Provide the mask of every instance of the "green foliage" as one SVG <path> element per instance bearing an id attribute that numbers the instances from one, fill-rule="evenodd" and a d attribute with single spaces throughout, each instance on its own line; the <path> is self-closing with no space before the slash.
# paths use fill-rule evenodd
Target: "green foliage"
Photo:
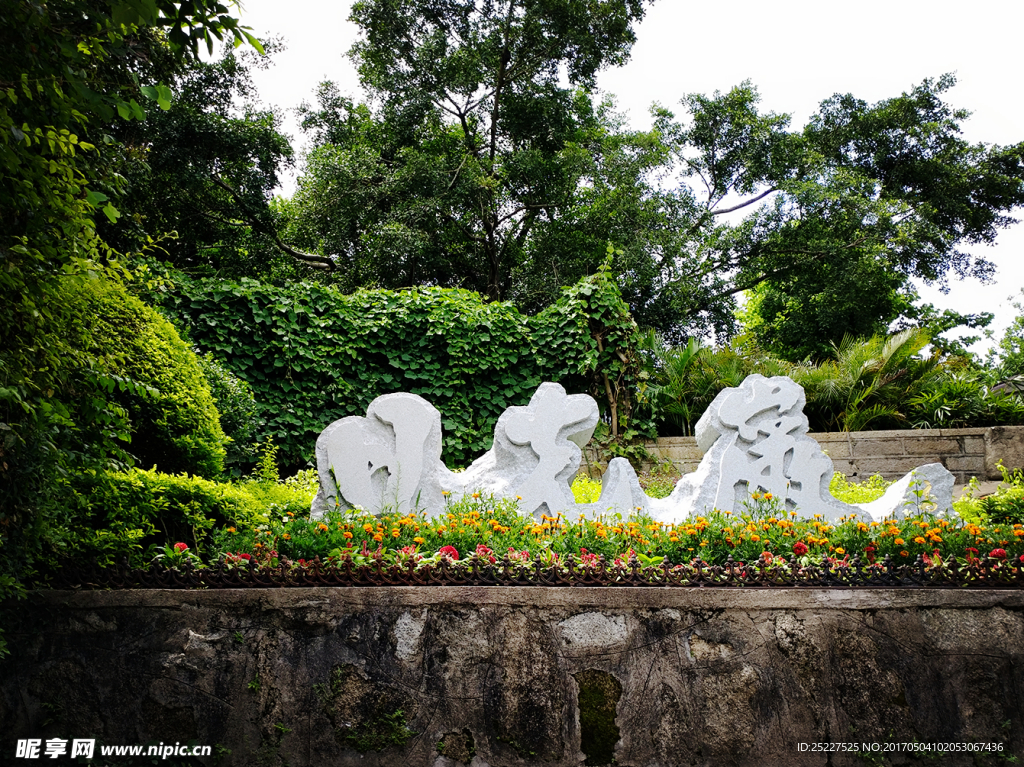
<path id="1" fill-rule="evenodd" d="M 275 483 L 280 479 L 279 472 L 277 455 L 279 450 L 278 446 L 274 444 L 272 436 L 268 436 L 265 442 L 256 446 L 259 456 L 253 477 L 257 482 Z"/>
<path id="2" fill-rule="evenodd" d="M 680 472 L 670 460 L 665 459 L 638 475 L 638 480 L 645 493 L 652 498 L 665 498 L 669 496 L 682 476 Z"/>
<path id="3" fill-rule="evenodd" d="M 1012 303 L 1018 314 L 1004 333 L 997 346 L 990 355 L 989 366 L 995 369 L 999 378 L 1006 379 L 1024 376 L 1024 301 L 1019 298 Z M 1018 391 L 1024 390 L 1019 380 L 1015 383 Z M 1024 288 L 1020 293 L 1024 297 Z"/>
<path id="4" fill-rule="evenodd" d="M 188 472 L 211 478 L 218 476 L 223 468 L 225 438 L 206 378 L 194 352 L 182 341 L 170 323 L 115 282 L 98 279 L 83 283 L 78 305 L 89 331 L 91 356 L 111 373 L 148 389 L 146 395 L 114 394 L 130 416 L 133 439 L 128 448 L 141 466 L 155 466 L 165 473 Z"/>
<path id="5" fill-rule="evenodd" d="M 56 532 L 53 556 L 111 564 L 126 557 L 137 563 L 168 545 L 184 541 L 192 551 L 204 552 L 210 531 L 216 526 L 250 525 L 266 516 L 267 505 L 247 492 L 245 487 L 218 483 L 201 478 L 132 469 L 126 472 L 87 472 L 74 476 L 71 481 L 72 496 L 68 500 L 65 513 Z"/>
<path id="6" fill-rule="evenodd" d="M 363 413 L 372 399 L 387 392 L 404 391 L 421 395 L 441 411 L 446 461 L 455 466 L 465 466 L 489 448 L 497 418 L 508 406 L 526 404 L 541 381 L 559 381 L 571 391 L 591 391 L 605 406 L 616 428 L 630 421 L 630 395 L 641 361 L 631 347 L 638 333 L 607 269 L 564 291 L 556 305 L 533 317 L 525 317 L 507 303 L 487 303 L 470 291 L 424 288 L 406 291 L 360 291 L 347 297 L 325 286 L 303 283 L 276 288 L 251 281 L 182 280 L 168 309 L 200 349 L 217 355 L 233 372 L 252 386 L 267 430 L 280 447 L 283 465 L 300 465 L 310 460 L 317 435 L 334 419 Z"/>
<path id="7" fill-rule="evenodd" d="M 788 359 L 821 358 L 848 333 L 863 336 L 880 332 L 901 315 L 913 318 L 911 277 L 944 281 L 947 274 L 987 276 L 993 266 L 965 250 L 966 243 L 994 241 L 997 231 L 1010 223 L 1005 215 L 1024 199 L 1024 145 L 1005 147 L 968 144 L 961 136 L 961 125 L 970 115 L 943 102 L 942 95 L 956 83 L 949 74 L 936 81 L 929 79 L 905 94 L 870 105 L 850 95 L 837 95 L 825 101 L 801 134 L 789 134 L 769 144 L 735 129 L 756 118 L 747 104 L 733 104 L 735 91 L 713 100 L 712 115 L 721 117 L 709 142 L 702 143 L 700 176 L 715 183 L 721 176 L 746 184 L 750 189 L 734 189 L 739 194 L 776 193 L 774 200 L 741 224 L 715 234 L 712 245 L 739 271 L 737 283 L 746 288 L 762 285 L 748 311 L 748 330 L 760 346 Z M 751 159 L 736 163 L 719 142 L 737 135 L 736 152 Z"/>
<path id="8" fill-rule="evenodd" d="M 234 374 L 210 353 L 196 357 L 208 384 L 218 412 L 221 426 L 228 440 L 224 462 L 225 466 L 238 472 L 237 466 L 251 463 L 256 457 L 255 442 L 262 425 L 251 386 Z"/>
<path id="9" fill-rule="evenodd" d="M 600 496 L 602 484 L 600 480 L 596 480 L 584 474 L 578 474 L 573 480 L 571 484 L 571 489 L 576 503 L 592 503 L 598 501 Z"/>
<path id="10" fill-rule="evenodd" d="M 805 413 L 812 431 L 847 431 L 900 428 L 952 428 L 1024 424 L 1024 402 L 1015 394 L 992 389 L 987 375 L 962 357 L 944 358 L 937 347 L 927 359 L 920 355 L 931 339 L 927 329 L 911 328 L 889 335 L 858 339 L 847 336 L 839 346 L 831 349 L 832 358 L 792 364 L 755 348 L 706 348 L 693 339 L 684 347 L 668 347 L 652 334 L 641 345 L 648 357 L 646 376 L 640 376 L 636 400 L 656 422 L 659 436 L 692 435 L 694 426 L 714 398 L 723 388 L 739 386 L 748 374 L 787 375 L 804 388 L 806 399 Z"/>
<path id="11" fill-rule="evenodd" d="M 835 352 L 835 358 L 816 365 L 808 363 L 795 366 L 789 375 L 804 388 L 807 398 L 806 412 L 813 431 L 859 431 L 868 428 L 898 428 L 907 424 L 906 404 L 939 378 L 940 372 L 938 352 L 923 360 L 918 355 L 930 341 L 927 332 L 916 328 L 910 328 L 890 336 L 875 336 L 861 341 L 847 336 Z"/>
<path id="12" fill-rule="evenodd" d="M 358 753 L 380 752 L 391 746 L 402 746 L 417 733 L 408 726 L 404 711 L 400 709 L 388 714 L 383 714 L 360 724 L 345 733 L 344 738 Z"/>
<path id="13" fill-rule="evenodd" d="M 684 347 L 667 346 L 659 336 L 650 331 L 643 339 L 643 348 L 648 357 L 647 376 L 640 381 L 637 397 L 638 401 L 656 422 L 659 436 L 693 436 L 696 423 L 718 393 L 725 388 L 738 386 L 757 366 L 750 360 L 732 348 L 714 349 L 702 346 L 696 338 L 691 338 Z M 769 372 L 760 368 L 757 372 Z"/>
<path id="14" fill-rule="evenodd" d="M 277 41 L 266 44 L 264 55 L 227 48 L 216 62 L 198 62 L 173 73 L 174 100 L 167 109 L 149 115 L 145 123 L 115 125 L 114 136 L 129 146 L 146 145 L 145 154 L 128 156 L 121 169 L 127 192 L 120 201 L 121 219 L 101 226 L 101 234 L 114 246 L 125 251 L 137 249 L 147 238 L 168 235 L 162 242 L 167 262 L 188 273 L 227 276 L 292 276 L 301 270 L 290 249 L 278 238 L 279 218 L 270 200 L 283 172 L 292 164 L 292 149 L 280 129 L 280 118 L 259 104 L 251 72 L 270 66 L 270 56 L 283 47 Z"/>
<path id="15" fill-rule="evenodd" d="M 74 466 L 102 464 L 121 458 L 116 437 L 123 430 L 124 412 L 105 397 L 105 391 L 133 389 L 97 370 L 76 320 L 76 304 L 64 299 L 88 273 L 98 271 L 105 256 L 95 234 L 95 218 L 100 212 L 111 222 L 121 215 L 113 201 L 122 187 L 116 168 L 120 148 L 105 129 L 112 121 L 144 120 L 148 100 L 166 109 L 171 95 L 164 84 L 151 80 L 160 60 L 195 57 L 199 43 L 226 36 L 261 47 L 217 0 L 94 3 L 82 0 L 42 3 L 18 1 L 0 4 L 0 218 L 0 304 L 5 310 L 0 335 L 0 599 L 12 593 L 14 578 L 29 574 L 61 502 L 60 476 Z M 94 420 L 96 440 L 75 450 L 62 443 L 66 430 L 89 431 Z M 76 425 L 70 415 L 76 407 L 81 418 Z"/>
<path id="16" fill-rule="evenodd" d="M 1009 470 L 999 461 L 997 466 L 1002 474 L 1003 479 L 995 493 L 976 500 L 971 492 L 971 510 L 983 520 L 998 524 L 1013 524 L 1018 526 L 1024 522 L 1024 473 L 1021 469 Z"/>
<path id="17" fill-rule="evenodd" d="M 880 475 L 876 474 L 861 482 L 851 482 L 842 472 L 835 472 L 829 484 L 829 491 L 833 497 L 842 502 L 852 504 L 859 504 L 868 503 L 881 497 L 892 482 L 887 481 Z"/>

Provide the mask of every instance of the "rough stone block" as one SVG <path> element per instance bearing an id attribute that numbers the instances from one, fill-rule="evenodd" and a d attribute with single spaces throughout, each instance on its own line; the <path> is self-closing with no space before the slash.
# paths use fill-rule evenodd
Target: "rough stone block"
<path id="1" fill-rule="evenodd" d="M 875 474 L 880 474 L 885 477 L 902 476 L 918 466 L 919 458 L 904 456 L 894 456 L 890 457 L 879 457 L 859 458 L 854 461 L 855 474 L 859 477 L 867 478 Z"/>
<path id="2" fill-rule="evenodd" d="M 697 470 L 682 478 L 669 498 L 649 501 L 648 507 L 657 519 L 668 522 L 714 509 L 733 511 L 740 509 L 753 492 L 772 493 L 787 509 L 798 509 L 804 515 L 821 514 L 828 519 L 859 512 L 858 508 L 836 501 L 827 490 L 833 473 L 833 464 L 813 439 L 807 436 L 807 420 L 803 413 L 805 401 L 803 389 L 788 378 L 751 375 L 739 387 L 722 390 L 696 425 L 697 446 L 706 453 Z"/>
<path id="3" fill-rule="evenodd" d="M 963 453 L 967 455 L 985 455 L 986 445 L 984 435 L 979 436 L 966 436 L 962 438 L 963 442 Z"/>
<path id="4" fill-rule="evenodd" d="M 858 436 L 852 440 L 852 454 L 858 458 L 871 458 L 879 456 L 899 456 L 906 455 L 903 438 L 897 437 L 874 437 Z"/>
<path id="5" fill-rule="evenodd" d="M 960 455 L 963 451 L 960 440 L 950 437 L 921 437 L 911 433 L 904 436 L 902 440 L 905 454 L 915 456 L 947 456 Z"/>
<path id="6" fill-rule="evenodd" d="M 984 476 L 986 468 L 984 456 L 966 456 L 958 455 L 949 457 L 944 459 L 944 464 L 950 471 L 969 472 L 979 476 Z"/>
<path id="7" fill-rule="evenodd" d="M 1024 468 L 1024 426 L 1008 426 L 1004 427 L 992 427 L 985 432 L 985 458 L 986 473 L 989 479 L 997 479 L 1002 476 L 996 465 L 1000 460 L 1007 469 Z"/>
<path id="8" fill-rule="evenodd" d="M 882 497 L 873 502 L 858 505 L 876 521 L 889 517 L 902 518 L 926 512 L 945 514 L 952 513 L 952 495 L 955 477 L 940 464 L 934 463 L 916 468 L 889 487 Z"/>

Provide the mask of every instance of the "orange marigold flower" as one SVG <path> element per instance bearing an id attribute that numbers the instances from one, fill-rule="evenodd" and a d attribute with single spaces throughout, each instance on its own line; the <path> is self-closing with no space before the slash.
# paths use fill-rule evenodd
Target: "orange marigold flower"
<path id="1" fill-rule="evenodd" d="M 346 531 L 343 533 L 343 537 L 347 539 L 352 539 L 353 535 L 350 531 Z"/>

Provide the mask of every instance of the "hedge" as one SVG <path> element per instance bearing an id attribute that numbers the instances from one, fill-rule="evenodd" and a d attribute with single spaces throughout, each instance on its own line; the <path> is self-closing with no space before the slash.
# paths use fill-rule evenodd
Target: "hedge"
<path id="1" fill-rule="evenodd" d="M 508 406 L 526 404 L 538 385 L 545 381 L 561 382 L 571 392 L 590 391 L 607 407 L 609 392 L 620 416 L 629 417 L 627 391 L 639 367 L 634 348 L 638 331 L 607 268 L 564 290 L 559 302 L 533 317 L 521 314 L 511 303 L 487 303 L 476 293 L 460 289 L 418 288 L 401 291 L 362 290 L 348 296 L 321 284 L 301 283 L 279 287 L 248 280 L 180 279 L 163 308 L 202 352 L 210 352 L 252 387 L 267 429 L 280 444 L 282 462 L 293 466 L 311 462 L 317 435 L 331 422 L 347 415 L 363 415 L 371 400 L 382 394 L 406 390 L 424 397 L 442 412 L 445 461 L 452 466 L 464 466 L 490 448 L 495 421 Z"/>

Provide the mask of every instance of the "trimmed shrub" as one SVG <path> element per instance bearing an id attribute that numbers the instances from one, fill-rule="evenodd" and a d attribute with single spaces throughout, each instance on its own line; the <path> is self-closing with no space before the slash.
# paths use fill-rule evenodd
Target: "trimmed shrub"
<path id="1" fill-rule="evenodd" d="M 261 424 L 251 386 L 232 372 L 210 353 L 197 357 L 204 374 L 220 416 L 220 424 L 228 440 L 224 462 L 226 468 L 233 469 L 233 474 L 241 474 L 240 466 L 252 464 L 256 459 L 256 445 Z"/>
<path id="2" fill-rule="evenodd" d="M 135 564 L 145 560 L 167 543 L 185 542 L 192 550 L 203 551 L 209 532 L 215 527 L 250 526 L 266 520 L 268 506 L 265 500 L 248 493 L 245 486 L 220 483 L 194 476 L 165 474 L 150 470 L 132 469 L 125 472 L 85 472 L 70 479 L 73 493 L 63 524 L 55 526 L 53 538 L 56 558 L 112 564 L 126 557 Z M 282 497 L 294 495 L 286 490 L 279 493 Z"/>
<path id="3" fill-rule="evenodd" d="M 157 468 L 166 473 L 186 472 L 209 478 L 219 475 L 223 468 L 226 440 L 208 383 L 194 351 L 185 344 L 169 322 L 118 284 L 107 280 L 97 279 L 84 283 L 79 297 L 91 344 L 90 352 L 106 369 L 107 374 L 129 380 L 134 386 L 113 393 L 113 397 L 129 412 L 132 439 L 127 449 L 140 466 Z"/>

